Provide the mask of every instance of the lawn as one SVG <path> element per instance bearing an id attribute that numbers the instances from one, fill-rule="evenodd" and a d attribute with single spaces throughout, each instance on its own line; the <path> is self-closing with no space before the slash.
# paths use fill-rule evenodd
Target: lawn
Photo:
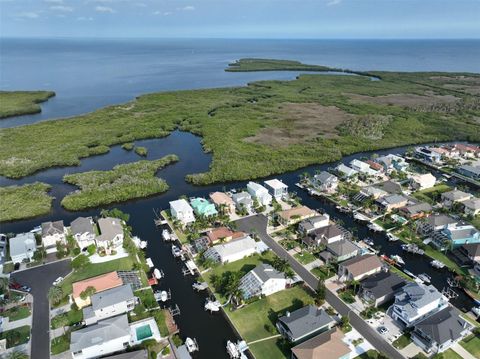
<path id="1" fill-rule="evenodd" d="M 259 342 L 253 344 L 249 344 L 249 347 L 255 356 L 256 359 L 265 359 L 276 358 L 274 359 L 290 358 L 289 354 L 282 351 L 279 343 L 280 337 L 275 337 L 277 338 L 272 338 L 265 341 Z"/>
<path id="2" fill-rule="evenodd" d="M 72 291 L 72 283 L 78 281 L 110 272 L 114 271 L 123 270 L 132 270 L 133 268 L 134 261 L 131 257 L 126 257 L 107 262 L 94 264 L 90 263 L 84 267 L 76 270 L 62 281 L 61 286 L 62 289 L 65 294 L 70 294 Z"/>
<path id="3" fill-rule="evenodd" d="M 29 341 L 30 337 L 30 326 L 26 325 L 27 326 L 23 326 L 7 331 L 5 331 L 0 333 L 0 339 L 7 339 L 7 348 L 9 348 L 23 344 L 27 343 Z"/>
<path id="4" fill-rule="evenodd" d="M 53 198 L 48 193 L 52 186 L 39 182 L 29 184 L 26 184 L 18 186 L 17 185 L 4 187 L 0 187 L 0 198 L 2 199 L 0 202 L 0 221 L 9 221 L 33 217 L 49 213 L 51 209 L 51 205 Z"/>
<path id="5" fill-rule="evenodd" d="M 320 279 L 325 280 L 331 277 L 336 274 L 336 272 L 334 268 L 330 266 L 331 267 L 329 267 L 325 265 L 324 266 L 316 267 L 311 270 L 312 275 L 313 274 Z"/>
<path id="6" fill-rule="evenodd" d="M 81 310 L 75 310 L 73 309 L 65 313 L 60 314 L 52 318 L 51 323 L 52 330 L 63 326 L 70 326 L 83 320 L 83 311 Z"/>
<path id="7" fill-rule="evenodd" d="M 316 259 L 315 255 L 310 252 L 306 251 L 302 251 L 301 253 L 295 253 L 294 256 L 300 263 L 304 265 L 308 264 L 312 262 Z"/>
<path id="8" fill-rule="evenodd" d="M 307 304 L 313 304 L 313 299 L 306 290 L 299 286 L 281 291 L 264 298 L 258 300 L 242 308 L 232 312 L 227 312 L 227 314 L 232 321 L 242 337 L 248 342 L 257 340 L 278 334 L 275 325 L 277 317 L 283 315 L 287 310 L 292 311 L 300 308 Z M 270 354 L 273 352 L 277 354 L 281 353 L 276 340 L 268 341 L 252 345 L 251 348 L 256 358 L 259 359 L 277 357 Z M 283 353 L 280 357 L 286 357 Z"/>
<path id="9" fill-rule="evenodd" d="M 71 335 L 70 332 L 65 333 L 65 334 L 55 338 L 51 340 L 51 354 L 54 355 L 62 353 L 70 349 L 70 339 Z"/>
<path id="10" fill-rule="evenodd" d="M 476 358 L 480 358 L 480 336 L 472 334 L 460 342 L 460 345 L 469 352 Z"/>
<path id="11" fill-rule="evenodd" d="M 412 342 L 410 338 L 410 334 L 404 334 L 402 335 L 391 344 L 396 348 L 401 350 L 402 349 L 409 345 Z"/>
<path id="12" fill-rule="evenodd" d="M 4 91 L 0 91 L 0 101 L 1 105 L 0 110 L 0 119 L 15 116 L 39 113 L 41 112 L 41 108 L 38 104 L 46 101 L 51 97 L 55 96 L 55 92 L 49 91 L 14 91 L 10 92 Z"/>
<path id="13" fill-rule="evenodd" d="M 10 322 L 23 319 L 28 317 L 31 315 L 31 311 L 29 307 L 27 306 L 18 306 L 10 309 L 2 313 L 1 316 L 6 317 L 8 317 Z"/>
<path id="14" fill-rule="evenodd" d="M 429 188 L 413 193 L 413 197 L 417 198 L 418 200 L 433 204 L 439 201 L 440 199 L 440 195 L 445 192 L 449 191 L 451 188 L 447 185 L 443 183 L 442 183 L 430 188 Z"/>
<path id="15" fill-rule="evenodd" d="M 448 349 L 441 354 L 443 355 L 442 358 L 445 359 L 463 359 L 462 357 L 451 349 Z"/>

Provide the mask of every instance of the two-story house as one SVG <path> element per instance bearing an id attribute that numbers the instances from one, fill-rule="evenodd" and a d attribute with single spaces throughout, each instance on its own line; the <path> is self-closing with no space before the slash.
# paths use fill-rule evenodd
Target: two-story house
<path id="1" fill-rule="evenodd" d="M 185 199 L 180 199 L 173 201 L 169 202 L 170 206 L 170 213 L 173 219 L 179 221 L 182 225 L 186 225 L 195 221 L 195 218 L 193 209 L 188 203 Z"/>
<path id="2" fill-rule="evenodd" d="M 328 214 L 324 214 L 311 217 L 300 222 L 298 226 L 298 230 L 301 234 L 306 235 L 319 228 L 325 227 L 329 225 L 330 218 Z"/>
<path id="3" fill-rule="evenodd" d="M 41 224 L 42 243 L 48 253 L 56 252 L 56 248 L 57 242 L 66 244 L 66 234 L 67 232 L 65 226 L 64 228 L 63 220 L 52 222 L 45 222 Z"/>
<path id="4" fill-rule="evenodd" d="M 269 191 L 270 194 L 276 199 L 281 199 L 287 196 L 288 194 L 288 186 L 281 181 L 277 179 L 271 179 L 273 180 L 268 180 L 264 182 L 266 187 Z"/>
<path id="5" fill-rule="evenodd" d="M 121 220 L 117 218 L 108 217 L 106 218 L 99 218 L 98 223 L 100 234 L 96 239 L 97 246 L 103 248 L 108 252 L 113 249 L 114 249 L 123 245 L 124 233 L 122 224 Z"/>
<path id="6" fill-rule="evenodd" d="M 91 217 L 79 217 L 70 223 L 70 227 L 71 233 L 78 245 L 81 250 L 85 250 L 89 245 L 94 244 L 95 246 L 95 241 L 96 235 L 95 233 L 93 221 Z"/>
<path id="7" fill-rule="evenodd" d="M 241 278 L 239 288 L 242 291 L 244 299 L 247 299 L 258 296 L 268 296 L 286 288 L 287 282 L 284 273 L 278 271 L 271 266 L 267 264 L 262 263 L 249 272 Z"/>
<path id="8" fill-rule="evenodd" d="M 260 205 L 266 206 L 271 204 L 272 200 L 272 196 L 265 187 L 255 182 L 250 181 L 247 185 L 247 190 L 250 195 L 255 199 L 257 200 Z"/>
<path id="9" fill-rule="evenodd" d="M 314 187 L 320 191 L 328 193 L 332 193 L 335 192 L 338 186 L 338 179 L 336 176 L 325 171 L 323 171 L 313 177 L 313 181 Z"/>

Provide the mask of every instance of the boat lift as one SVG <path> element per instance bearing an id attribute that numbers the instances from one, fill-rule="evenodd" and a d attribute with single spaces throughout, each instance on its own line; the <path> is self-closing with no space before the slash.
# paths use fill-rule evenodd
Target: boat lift
<path id="1" fill-rule="evenodd" d="M 205 282 L 196 282 L 192 284 L 192 288 L 197 291 L 202 291 L 208 288 L 208 284 Z"/>
<path id="2" fill-rule="evenodd" d="M 172 308 L 173 307 L 168 308 L 168 310 L 172 316 L 173 317 L 177 315 L 180 315 L 181 313 L 180 309 L 178 305 L 179 304 L 174 304 L 176 305 Z"/>
<path id="3" fill-rule="evenodd" d="M 227 352 L 229 355 L 231 359 L 247 359 L 247 357 L 244 352 L 248 350 L 248 346 L 246 342 L 244 341 L 239 341 L 235 343 L 229 340 L 227 343 L 226 348 Z"/>
<path id="4" fill-rule="evenodd" d="M 157 302 L 162 301 L 160 302 L 165 302 L 171 299 L 171 291 L 169 288 L 168 291 L 158 291 L 154 292 L 154 296 Z"/>
<path id="5" fill-rule="evenodd" d="M 456 298 L 460 295 L 454 291 L 451 287 L 444 287 L 442 291 L 442 293 L 448 300 Z"/>
<path id="6" fill-rule="evenodd" d="M 195 271 L 199 269 L 197 267 L 195 264 L 192 260 L 188 260 L 184 263 L 186 267 L 182 269 L 183 275 L 185 276 L 190 274 L 191 275 L 195 275 Z"/>

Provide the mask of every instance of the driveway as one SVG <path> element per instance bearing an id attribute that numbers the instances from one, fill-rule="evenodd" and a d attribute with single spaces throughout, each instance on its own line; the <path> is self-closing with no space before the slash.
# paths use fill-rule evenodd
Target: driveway
<path id="1" fill-rule="evenodd" d="M 307 270 L 298 262 L 282 247 L 269 236 L 266 231 L 268 220 L 264 215 L 255 215 L 241 219 L 236 222 L 238 230 L 250 233 L 254 230 L 259 237 L 266 244 L 281 258 L 287 260 L 293 269 L 304 281 L 307 285 L 316 290 L 318 284 L 318 280 L 312 273 Z M 340 315 L 349 317 L 351 325 L 369 342 L 379 351 L 387 355 L 391 359 L 404 359 L 403 355 L 387 342 L 371 327 L 359 316 L 356 314 L 331 291 L 327 287 L 326 294 L 326 300 Z"/>
<path id="2" fill-rule="evenodd" d="M 31 336 L 31 359 L 44 359 L 50 357 L 50 337 L 49 333 L 50 327 L 50 321 L 49 314 L 50 310 L 47 296 L 49 288 L 51 287 L 54 280 L 60 276 L 63 277 L 71 271 L 70 259 L 64 260 L 42 265 L 25 270 L 12 273 L 11 278 L 22 285 L 27 285 L 32 288 L 31 293 L 34 299 L 33 304 L 33 316 Z"/>

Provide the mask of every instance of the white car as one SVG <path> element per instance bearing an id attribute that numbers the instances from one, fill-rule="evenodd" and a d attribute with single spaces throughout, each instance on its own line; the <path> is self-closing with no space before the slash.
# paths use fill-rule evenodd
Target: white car
<path id="1" fill-rule="evenodd" d="M 378 330 L 380 334 L 385 334 L 389 331 L 388 330 L 386 327 L 382 326 L 383 327 L 379 327 Z"/>
<path id="2" fill-rule="evenodd" d="M 58 277 L 53 283 L 54 287 L 55 286 L 59 284 L 63 281 L 64 278 L 62 277 Z"/>

